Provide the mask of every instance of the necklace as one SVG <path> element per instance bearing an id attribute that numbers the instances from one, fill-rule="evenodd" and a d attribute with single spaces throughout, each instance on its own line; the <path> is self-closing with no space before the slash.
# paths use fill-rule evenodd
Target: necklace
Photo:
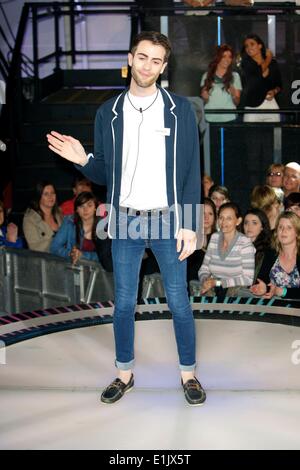
<path id="1" fill-rule="evenodd" d="M 131 100 L 129 96 L 129 92 L 127 92 L 127 97 L 132 107 L 137 111 L 141 113 L 149 109 L 155 102 L 158 96 L 159 90 L 158 88 L 156 95 L 154 99 L 150 105 L 144 109 L 143 110 L 140 106 L 140 108 L 135 107 Z"/>

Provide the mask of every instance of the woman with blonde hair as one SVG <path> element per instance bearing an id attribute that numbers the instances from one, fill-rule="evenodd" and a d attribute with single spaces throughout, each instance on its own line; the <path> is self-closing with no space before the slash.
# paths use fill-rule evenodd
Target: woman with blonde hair
<path id="1" fill-rule="evenodd" d="M 300 299 L 300 219 L 295 213 L 286 211 L 279 216 L 273 237 L 271 250 L 266 251 L 262 265 L 257 279 L 257 283 L 250 288 L 251 292 L 256 295 L 262 296 L 265 298 L 270 298 L 274 296 L 284 297 L 294 299 Z"/>
<path id="2" fill-rule="evenodd" d="M 282 207 L 282 203 L 279 196 L 274 189 L 267 185 L 261 186 L 255 186 L 251 194 L 250 203 L 251 201 L 251 207 L 260 209 L 265 212 L 268 218 L 270 225 L 271 230 L 274 230 L 276 223 Z"/>
<path id="3" fill-rule="evenodd" d="M 284 165 L 279 163 L 273 163 L 267 168 L 266 183 L 267 185 L 274 188 L 282 188 L 283 183 Z"/>

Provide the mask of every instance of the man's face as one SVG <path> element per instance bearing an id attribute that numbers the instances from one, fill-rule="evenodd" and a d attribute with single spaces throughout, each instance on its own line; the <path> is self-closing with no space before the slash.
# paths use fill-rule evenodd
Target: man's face
<path id="1" fill-rule="evenodd" d="M 132 80 L 141 88 L 147 88 L 155 84 L 159 76 L 164 70 L 167 64 L 164 60 L 166 51 L 161 45 L 155 45 L 151 42 L 147 40 L 143 40 L 138 45 L 136 50 L 133 56 L 130 52 L 128 55 L 128 62 L 131 67 Z"/>
<path id="2" fill-rule="evenodd" d="M 78 183 L 73 190 L 74 195 L 77 196 L 83 192 L 91 192 L 92 190 L 92 186 L 86 183 L 82 182 L 83 183 Z"/>
<path id="3" fill-rule="evenodd" d="M 293 192 L 298 192 L 299 190 L 300 180 L 300 176 L 299 172 L 295 169 L 287 167 L 284 169 L 283 182 L 283 187 L 286 191 Z"/>

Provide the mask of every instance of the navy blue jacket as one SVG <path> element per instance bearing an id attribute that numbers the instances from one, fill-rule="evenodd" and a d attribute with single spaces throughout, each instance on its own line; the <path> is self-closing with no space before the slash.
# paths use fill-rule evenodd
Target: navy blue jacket
<path id="1" fill-rule="evenodd" d="M 170 129 L 170 136 L 166 136 L 166 166 L 168 207 L 175 207 L 176 220 L 175 233 L 182 227 L 196 231 L 197 227 L 196 218 L 196 212 L 199 208 L 201 186 L 200 167 L 199 137 L 194 113 L 189 102 L 186 98 L 175 95 L 159 87 L 164 101 L 164 127 Z M 121 181 L 123 138 L 123 105 L 127 89 L 121 94 L 109 100 L 99 107 L 96 115 L 94 129 L 94 155 L 91 155 L 86 166 L 75 165 L 87 178 L 98 184 L 107 186 L 107 202 L 118 211 Z M 183 210 L 184 204 L 189 204 L 192 210 L 192 217 L 180 217 L 179 205 Z M 110 227 L 111 221 L 111 212 L 109 208 L 108 233 L 112 238 Z"/>

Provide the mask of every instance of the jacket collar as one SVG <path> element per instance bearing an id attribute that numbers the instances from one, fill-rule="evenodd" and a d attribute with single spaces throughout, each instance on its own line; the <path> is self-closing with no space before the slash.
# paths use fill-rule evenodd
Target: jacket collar
<path id="1" fill-rule="evenodd" d="M 129 90 L 129 88 L 126 88 L 120 95 L 119 94 L 113 104 L 112 111 L 116 116 L 120 113 L 121 113 L 123 109 L 123 105 L 126 94 Z M 157 87 L 161 92 L 164 102 L 165 106 L 171 110 L 169 111 L 173 111 L 176 106 L 176 105 L 170 93 L 157 84 Z"/>

